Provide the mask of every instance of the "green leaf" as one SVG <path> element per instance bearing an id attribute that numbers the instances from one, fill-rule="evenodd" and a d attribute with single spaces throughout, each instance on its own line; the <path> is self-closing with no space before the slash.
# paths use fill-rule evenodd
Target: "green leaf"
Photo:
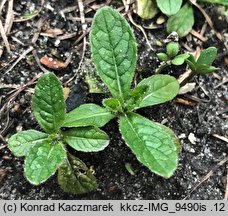
<path id="1" fill-rule="evenodd" d="M 216 67 L 203 64 L 199 65 L 197 64 L 196 68 L 195 73 L 203 75 L 211 73 L 217 70 L 219 69 L 217 68 Z"/>
<path id="2" fill-rule="evenodd" d="M 167 44 L 166 48 L 168 56 L 172 58 L 176 56 L 178 54 L 179 50 L 179 44 L 176 42 L 171 42 Z"/>
<path id="3" fill-rule="evenodd" d="M 173 15 L 177 13 L 181 7 L 182 4 L 182 0 L 156 0 L 157 4 L 157 5 L 162 12 L 168 16 Z"/>
<path id="4" fill-rule="evenodd" d="M 32 101 L 32 106 L 33 112 L 41 128 L 42 128 L 48 133 L 53 133 L 58 132 L 59 129 L 62 125 L 63 121 L 65 117 L 65 103 L 63 93 L 63 89 L 60 82 L 56 76 L 52 73 L 46 73 L 39 79 L 37 83 L 35 88 L 35 92 Z"/>
<path id="5" fill-rule="evenodd" d="M 159 60 L 162 61 L 168 61 L 169 59 L 168 55 L 164 53 L 158 53 L 156 54 Z"/>
<path id="6" fill-rule="evenodd" d="M 167 22 L 167 32 L 170 33 L 174 31 L 175 31 L 178 33 L 179 37 L 183 37 L 187 35 L 191 30 L 194 23 L 194 18 L 192 6 L 188 3 L 186 3 L 176 14 L 170 17 L 169 18 Z"/>
<path id="7" fill-rule="evenodd" d="M 140 103 L 138 108 L 140 108 L 154 105 L 163 103 L 171 100 L 178 94 L 179 88 L 179 84 L 177 80 L 173 77 L 168 75 L 154 75 L 150 77 L 141 81 L 138 85 L 139 86 L 145 85 L 149 87 L 146 93 Z"/>
<path id="8" fill-rule="evenodd" d="M 58 182 L 63 191 L 68 193 L 75 194 L 82 194 L 95 190 L 97 187 L 96 179 L 89 169 L 86 166 L 82 161 L 72 155 L 68 154 L 68 156 L 66 160 L 64 160 L 63 164 L 59 167 L 58 172 Z"/>
<path id="9" fill-rule="evenodd" d="M 137 86 L 135 89 L 131 90 L 127 99 L 126 98 L 125 107 L 126 107 L 128 111 L 134 110 L 136 106 L 137 107 L 138 107 L 140 102 L 147 92 L 148 88 L 148 86 L 144 85 L 140 85 L 142 86 Z"/>
<path id="10" fill-rule="evenodd" d="M 197 64 L 204 64 L 210 66 L 211 66 L 217 55 L 217 49 L 214 47 L 210 47 L 202 51 L 197 61 Z"/>
<path id="11" fill-rule="evenodd" d="M 103 131 L 98 129 L 99 128 L 87 127 L 81 127 L 77 128 L 73 128 L 62 132 L 63 136 L 63 140 L 73 148 L 78 151 L 87 152 L 95 152 L 103 150 L 109 143 L 108 135 Z"/>
<path id="12" fill-rule="evenodd" d="M 180 147 L 179 141 L 175 135 L 172 130 L 161 124 L 153 122 L 137 114 L 133 113 L 129 113 L 128 115 L 122 116 L 120 118 L 120 131 L 125 141 L 128 146 L 136 156 L 139 161 L 146 166 L 153 172 L 164 177 L 168 177 L 172 176 L 177 167 L 178 158 L 178 154 Z"/>
<path id="13" fill-rule="evenodd" d="M 196 64 L 197 64 L 195 60 L 193 55 L 191 53 L 188 58 L 189 59 L 185 59 L 186 62 L 189 66 L 192 71 L 195 71 L 196 69 Z"/>
<path id="14" fill-rule="evenodd" d="M 22 131 L 17 133 L 10 137 L 8 143 L 8 147 L 15 156 L 19 157 L 23 156 L 26 156 L 32 147 L 38 144 L 43 142 L 43 141 L 48 139 L 48 134 L 43 133 L 35 130 L 29 130 L 25 131 Z"/>
<path id="15" fill-rule="evenodd" d="M 72 127 L 87 126 L 91 126 L 102 127 L 103 126 L 113 118 L 115 117 L 110 111 L 105 108 L 99 106 L 91 103 L 92 104 L 84 104 L 66 114 L 66 116 L 64 122 L 62 126 L 65 127 Z"/>
<path id="16" fill-rule="evenodd" d="M 39 13 L 39 11 L 37 10 L 36 10 L 26 13 L 22 16 L 20 17 L 23 19 L 31 19 L 38 15 Z"/>
<path id="17" fill-rule="evenodd" d="M 154 0 L 137 0 L 137 14 L 143 19 L 152 19 L 158 12 L 158 10 L 156 4 Z"/>
<path id="18" fill-rule="evenodd" d="M 226 6 L 228 6 L 228 0 L 197 0 L 200 2 L 205 2 L 215 4 L 220 4 Z"/>
<path id="19" fill-rule="evenodd" d="M 171 61 L 173 65 L 178 65 L 176 66 L 181 65 L 182 65 L 189 56 L 189 54 L 187 53 L 182 54 L 178 55 Z"/>
<path id="20" fill-rule="evenodd" d="M 130 91 L 130 96 L 132 99 L 133 97 L 135 101 L 139 100 L 140 98 L 144 96 L 148 89 L 148 86 L 146 85 L 142 85 L 138 86 L 134 89 Z"/>
<path id="21" fill-rule="evenodd" d="M 44 142 L 38 145 L 35 145 L 29 152 L 25 160 L 25 173 L 26 177 L 31 184 L 37 185 L 45 181 L 52 175 L 53 175 L 62 162 L 66 157 L 66 152 L 61 143 L 49 143 L 48 141 L 44 141 Z"/>
<path id="22" fill-rule="evenodd" d="M 120 101 L 118 99 L 114 98 L 106 98 L 108 99 L 104 99 L 103 102 L 102 102 L 105 107 L 109 110 L 115 112 L 122 111 L 122 105 Z"/>
<path id="23" fill-rule="evenodd" d="M 92 28 L 90 34 L 90 38 L 92 57 L 98 73 L 102 80 L 107 86 L 112 94 L 114 98 L 124 97 L 124 94 L 128 92 L 130 88 L 132 79 L 134 74 L 136 63 L 137 52 L 136 41 L 131 28 L 122 15 L 121 15 L 115 10 L 108 7 L 103 7 L 97 11 L 92 24 Z"/>

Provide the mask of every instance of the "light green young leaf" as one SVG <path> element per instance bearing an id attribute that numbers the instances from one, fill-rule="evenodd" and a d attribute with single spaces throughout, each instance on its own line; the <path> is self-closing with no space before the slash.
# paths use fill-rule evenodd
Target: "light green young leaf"
<path id="1" fill-rule="evenodd" d="M 24 19 L 31 19 L 38 15 L 39 13 L 39 11 L 37 10 L 32 11 L 24 14 L 24 16 L 23 14 L 21 18 Z"/>
<path id="2" fill-rule="evenodd" d="M 188 58 L 188 59 L 185 60 L 185 61 L 193 72 L 194 71 L 196 70 L 196 64 L 197 64 L 195 60 L 193 55 L 191 53 Z"/>
<path id="3" fill-rule="evenodd" d="M 89 169 L 86 166 L 82 161 L 72 155 L 68 154 L 68 156 L 61 165 L 58 170 L 58 182 L 63 191 L 67 193 L 76 194 L 82 194 L 87 193 L 96 189 L 97 187 L 96 179 Z"/>
<path id="4" fill-rule="evenodd" d="M 122 110 L 122 105 L 120 101 L 118 99 L 114 98 L 106 98 L 108 99 L 104 99 L 102 103 L 103 103 L 103 104 L 107 109 L 112 111 L 113 112 L 117 112 Z"/>
<path id="5" fill-rule="evenodd" d="M 128 146 L 136 156 L 138 160 L 146 166 L 153 172 L 164 177 L 168 177 L 172 176 L 177 167 L 178 158 L 178 154 L 180 149 L 180 145 L 178 140 L 172 130 L 161 124 L 153 122 L 137 114 L 133 113 L 129 113 L 128 115 L 122 116 L 120 118 L 120 131 L 125 141 Z"/>
<path id="6" fill-rule="evenodd" d="M 29 182 L 35 185 L 37 185 L 45 181 L 51 176 L 52 176 L 63 161 L 66 157 L 66 152 L 61 143 L 50 143 L 47 141 L 45 141 L 40 144 L 34 146 L 29 152 L 25 160 L 25 175 Z"/>
<path id="7" fill-rule="evenodd" d="M 173 58 L 174 57 L 178 54 L 179 50 L 179 43 L 175 42 L 169 42 L 166 47 L 167 53 L 169 57 Z"/>
<path id="8" fill-rule="evenodd" d="M 157 4 L 157 5 L 162 12 L 168 16 L 173 15 L 177 13 L 181 7 L 182 4 L 182 0 L 156 0 Z"/>
<path id="9" fill-rule="evenodd" d="M 109 143 L 108 135 L 103 131 L 97 128 L 91 127 L 81 127 L 77 128 L 72 128 L 66 131 L 62 131 L 63 136 L 63 140 L 73 148 L 78 151 L 87 152 L 95 152 L 103 150 Z"/>
<path id="10" fill-rule="evenodd" d="M 215 4 L 220 4 L 226 6 L 228 6 L 228 0 L 197 0 L 200 2 L 205 2 Z"/>
<path id="11" fill-rule="evenodd" d="M 115 117 L 110 111 L 105 108 L 99 106 L 91 103 L 92 104 L 84 104 L 66 114 L 66 116 L 64 122 L 62 126 L 65 127 L 72 127 L 87 126 L 91 126 L 102 127 L 103 126 L 113 118 Z"/>
<path id="12" fill-rule="evenodd" d="M 173 77 L 169 75 L 154 75 L 141 81 L 138 85 L 139 86 L 145 85 L 148 86 L 147 92 L 146 93 L 139 104 L 139 105 L 140 106 L 135 108 L 140 108 L 154 105 L 163 103 L 171 100 L 178 94 L 179 88 L 179 84 L 177 80 Z"/>
<path id="13" fill-rule="evenodd" d="M 137 14 L 143 19 L 152 19 L 158 12 L 158 10 L 156 4 L 154 0 L 136 0 L 137 4 Z"/>
<path id="14" fill-rule="evenodd" d="M 198 65 L 197 63 L 196 70 L 194 71 L 196 74 L 200 74 L 203 75 L 211 73 L 219 69 L 217 68 L 216 67 L 203 64 Z"/>
<path id="15" fill-rule="evenodd" d="M 63 93 L 63 89 L 60 82 L 56 76 L 52 73 L 46 73 L 39 79 L 37 83 L 35 88 L 35 92 L 32 101 L 32 106 L 33 112 L 41 128 L 48 133 L 53 133 L 58 132 L 59 129 L 62 125 L 63 121 L 65 117 L 65 103 Z"/>
<path id="16" fill-rule="evenodd" d="M 217 55 L 217 49 L 214 47 L 210 47 L 202 51 L 197 61 L 197 64 L 204 64 L 210 66 L 211 66 Z"/>
<path id="17" fill-rule="evenodd" d="M 187 3 L 174 15 L 170 16 L 167 22 L 167 32 L 170 33 L 174 31 L 178 33 L 179 37 L 183 37 L 187 35 L 191 30 L 194 23 L 194 18 L 192 6 L 188 3 Z"/>
<path id="18" fill-rule="evenodd" d="M 146 85 L 139 85 L 141 86 L 137 86 L 134 90 L 133 88 L 130 92 L 130 96 L 132 99 L 133 97 L 136 102 L 138 100 L 145 95 L 148 89 L 148 86 Z"/>
<path id="19" fill-rule="evenodd" d="M 43 142 L 43 141 L 48 139 L 48 134 L 44 133 L 34 130 L 29 130 L 25 131 L 22 131 L 17 133 L 10 137 L 8 143 L 8 147 L 15 156 L 20 157 L 22 156 L 26 156 L 32 147 L 38 144 Z"/>
<path id="20" fill-rule="evenodd" d="M 168 61 L 169 59 L 168 55 L 164 53 L 158 53 L 156 54 L 159 60 L 162 61 Z"/>
<path id="21" fill-rule="evenodd" d="M 187 53 L 182 54 L 178 55 L 171 61 L 173 65 L 178 65 L 176 66 L 181 65 L 182 65 L 189 56 L 189 54 Z"/>
<path id="22" fill-rule="evenodd" d="M 93 20 L 92 27 L 90 34 L 90 38 L 92 57 L 98 73 L 102 80 L 107 86 L 112 94 L 114 98 L 124 97 L 125 93 L 129 91 L 134 73 L 136 62 L 137 51 L 136 42 L 134 35 L 131 28 L 122 15 L 121 15 L 115 10 L 109 7 L 104 7 L 98 10 Z"/>
<path id="23" fill-rule="evenodd" d="M 148 86 L 146 85 L 139 85 L 141 86 L 137 86 L 134 90 L 133 88 L 129 93 L 129 95 L 125 102 L 125 107 L 128 111 L 133 110 L 134 110 L 136 106 L 137 108 L 139 105 L 139 104 L 146 94 L 148 89 Z"/>

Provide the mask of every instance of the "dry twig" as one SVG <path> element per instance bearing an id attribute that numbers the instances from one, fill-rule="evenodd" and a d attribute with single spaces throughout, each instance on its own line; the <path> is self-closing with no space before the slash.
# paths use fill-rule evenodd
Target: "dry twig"
<path id="1" fill-rule="evenodd" d="M 4 43 L 6 47 L 8 53 L 11 53 L 10 46 L 10 45 L 7 38 L 3 25 L 2 21 L 1 20 L 0 18 L 0 33 Z"/>
<path id="2" fill-rule="evenodd" d="M 228 143 L 228 138 L 217 134 L 212 134 L 212 136 L 224 141 L 224 142 Z"/>
<path id="3" fill-rule="evenodd" d="M 41 65 L 40 60 L 35 49 L 34 51 L 33 49 L 32 53 L 34 58 L 38 65 L 41 70 L 45 73 L 49 72 L 46 68 Z"/>
<path id="4" fill-rule="evenodd" d="M 13 0 L 9 0 L 8 3 L 8 9 L 6 17 L 5 24 L 4 28 L 6 35 L 10 34 L 12 25 L 13 23 L 14 18 L 13 7 Z"/>
<path id="5" fill-rule="evenodd" d="M 214 89 L 216 89 L 220 87 L 222 85 L 228 82 L 228 78 L 225 78 L 222 82 L 215 86 Z"/>
<path id="6" fill-rule="evenodd" d="M 199 39 L 204 42 L 208 40 L 209 39 L 205 37 L 200 33 L 199 33 L 193 29 L 190 31 L 190 33 Z"/>
<path id="7" fill-rule="evenodd" d="M 187 195 L 184 199 L 185 200 L 199 187 L 202 183 L 209 179 L 209 177 L 210 177 L 212 176 L 214 171 L 219 167 L 226 163 L 228 161 L 228 157 L 227 157 L 222 160 L 213 168 L 203 177 L 199 180 L 199 182 Z"/>
<path id="8" fill-rule="evenodd" d="M 135 22 L 132 17 L 132 13 L 129 8 L 129 4 L 125 1 L 127 0 L 122 0 L 123 3 L 125 7 L 125 11 L 130 21 L 133 25 L 139 29 L 140 29 L 143 34 L 146 41 L 149 47 L 153 52 L 154 50 L 151 45 L 149 41 L 145 31 L 142 26 L 141 26 L 136 23 Z"/>
<path id="9" fill-rule="evenodd" d="M 205 18 L 207 22 L 211 28 L 212 29 L 213 29 L 216 35 L 219 40 L 223 40 L 223 38 L 221 34 L 215 30 L 213 23 L 211 19 L 204 9 L 195 1 L 197 0 L 189 0 L 192 4 L 198 8 Z"/>
<path id="10" fill-rule="evenodd" d="M 85 37 L 87 33 L 87 25 L 85 21 L 84 6 L 82 0 L 78 0 L 78 6 L 79 8 L 81 21 L 83 34 L 84 35 L 83 40 L 83 47 L 81 59 L 78 66 L 77 71 L 78 72 L 80 70 L 82 63 L 84 59 L 86 48 L 86 37 Z M 68 81 L 63 84 L 66 85 L 74 79 L 77 75 L 77 73 L 75 73 L 75 75 L 68 80 Z"/>
<path id="11" fill-rule="evenodd" d="M 5 75 L 13 69 L 24 57 L 34 49 L 31 45 L 27 50 L 25 50 L 13 64 L 4 74 Z"/>

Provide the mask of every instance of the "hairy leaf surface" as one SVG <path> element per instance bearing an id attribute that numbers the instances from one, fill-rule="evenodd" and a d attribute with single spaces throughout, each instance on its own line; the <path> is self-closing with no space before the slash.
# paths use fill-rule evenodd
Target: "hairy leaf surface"
<path id="1" fill-rule="evenodd" d="M 122 105 L 121 101 L 115 98 L 106 98 L 108 99 L 104 99 L 102 102 L 103 105 L 109 110 L 113 112 L 117 112 L 122 110 Z"/>
<path id="2" fill-rule="evenodd" d="M 37 144 L 42 143 L 43 141 L 48 139 L 48 134 L 44 133 L 34 130 L 29 130 L 25 131 L 22 131 L 17 133 L 10 137 L 9 141 L 8 142 L 8 147 L 16 157 L 26 156 L 32 147 Z"/>
<path id="3" fill-rule="evenodd" d="M 107 86 L 112 94 L 114 98 L 122 97 L 123 99 L 125 93 L 129 91 L 134 73 L 136 62 L 136 53 L 137 55 L 136 41 L 132 31 L 129 25 L 124 18 L 115 10 L 108 7 L 104 7 L 98 10 L 93 20 L 90 36 L 91 47 L 92 57 L 98 73 L 102 80 Z"/>
<path id="4" fill-rule="evenodd" d="M 87 126 L 91 126 L 102 127 L 103 126 L 113 118 L 115 117 L 108 109 L 101 107 L 95 104 L 83 104 L 77 108 L 66 114 L 66 116 L 63 125 L 65 127 L 72 127 Z"/>
<path id="5" fill-rule="evenodd" d="M 129 113 L 128 115 L 122 116 L 120 118 L 120 131 L 125 141 L 128 146 L 136 156 L 138 160 L 146 166 L 155 173 L 164 177 L 169 177 L 173 174 L 177 167 L 178 158 L 178 154 L 180 147 L 179 142 L 172 130 L 161 124 L 153 122 L 137 114 L 133 113 Z"/>
<path id="6" fill-rule="evenodd" d="M 183 37 L 187 35 L 191 30 L 194 23 L 194 18 L 192 6 L 188 3 L 187 3 L 174 15 L 170 16 L 167 22 L 167 32 L 170 33 L 174 31 L 175 31 L 178 33 L 179 37 Z"/>
<path id="7" fill-rule="evenodd" d="M 63 136 L 64 136 L 63 140 L 73 148 L 79 151 L 88 152 L 95 152 L 103 150 L 109 143 L 108 135 L 100 129 L 92 127 L 80 127 L 78 128 L 73 128 L 69 130 L 65 131 L 62 132 Z"/>
<path id="8" fill-rule="evenodd" d="M 161 11 L 168 16 L 173 15 L 177 13 L 181 7 L 182 3 L 182 0 L 156 0 L 158 6 Z"/>
<path id="9" fill-rule="evenodd" d="M 32 106 L 33 112 L 38 122 L 42 129 L 48 133 L 53 133 L 58 131 L 62 124 L 65 117 L 65 103 L 63 93 L 63 89 L 60 82 L 56 76 L 52 73 L 47 73 L 42 76 L 38 81 L 35 88 L 35 92 L 32 101 Z"/>
<path id="10" fill-rule="evenodd" d="M 189 54 L 187 53 L 183 53 L 185 54 L 182 54 L 175 56 L 176 57 L 172 60 L 172 64 L 175 65 L 182 65 L 189 56 Z"/>
<path id="11" fill-rule="evenodd" d="M 203 75 L 211 73 L 219 69 L 217 68 L 216 67 L 203 64 L 199 64 L 201 65 L 196 65 L 196 69 L 195 73 Z"/>
<path id="12" fill-rule="evenodd" d="M 47 180 L 50 176 L 54 174 L 57 169 L 66 157 L 66 153 L 61 143 L 50 143 L 47 141 L 45 141 L 38 145 L 35 145 L 29 152 L 25 160 L 25 175 L 29 182 L 35 185 L 37 185 Z"/>
<path id="13" fill-rule="evenodd" d="M 96 189 L 97 187 L 96 179 L 89 169 L 86 166 L 81 160 L 77 158 L 70 154 L 68 154 L 68 157 L 64 161 L 58 170 L 58 182 L 63 191 L 68 193 L 75 194 L 81 194 L 89 192 Z"/>
<path id="14" fill-rule="evenodd" d="M 210 47 L 202 51 L 197 61 L 197 64 L 204 64 L 210 66 L 211 66 L 217 55 L 217 49 L 214 47 Z"/>
<path id="15" fill-rule="evenodd" d="M 168 75 L 154 75 L 141 81 L 138 85 L 139 86 L 148 86 L 147 92 L 144 95 L 144 96 L 139 104 L 139 108 L 163 103 L 171 100 L 178 94 L 179 88 L 179 84 L 177 80 L 173 77 Z"/>

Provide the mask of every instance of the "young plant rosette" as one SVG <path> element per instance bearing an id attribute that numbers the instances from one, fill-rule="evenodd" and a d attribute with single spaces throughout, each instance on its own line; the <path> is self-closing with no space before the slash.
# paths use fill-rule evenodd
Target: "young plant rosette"
<path id="1" fill-rule="evenodd" d="M 25 157 L 25 163 L 24 168 L 25 176 L 31 184 L 38 185 L 45 181 L 50 177 L 58 170 L 58 182 L 61 188 L 66 192 L 76 194 L 80 194 L 88 192 L 97 188 L 96 179 L 91 172 L 81 160 L 67 152 L 67 145 L 70 145 L 74 150 L 85 152 L 96 152 L 104 149 L 109 143 L 107 134 L 96 127 L 83 127 L 71 128 L 67 130 L 61 130 L 66 116 L 66 112 L 63 89 L 59 80 L 53 73 L 46 73 L 37 82 L 34 95 L 32 99 L 32 107 L 33 113 L 39 125 L 45 132 L 34 130 L 21 131 L 10 137 L 8 143 L 9 148 L 16 157 Z"/>
<path id="2" fill-rule="evenodd" d="M 126 144 L 136 156 L 138 160 L 153 172 L 167 178 L 172 176 L 177 167 L 180 145 L 178 140 L 172 130 L 162 124 L 150 120 L 140 115 L 135 113 L 136 110 L 145 107 L 161 104 L 171 100 L 176 96 L 179 90 L 179 85 L 177 81 L 174 77 L 167 75 L 154 75 L 143 80 L 132 90 L 131 85 L 135 72 L 137 57 L 137 46 L 135 38 L 131 28 L 122 15 L 115 10 L 109 7 L 103 7 L 97 11 L 92 24 L 90 36 L 90 42 L 93 61 L 96 67 L 98 74 L 110 91 L 112 97 L 103 100 L 103 107 L 93 104 L 84 104 L 67 114 L 63 126 L 66 127 L 92 126 L 99 127 L 103 126 L 113 118 L 118 118 L 119 126 L 119 130 Z"/>

